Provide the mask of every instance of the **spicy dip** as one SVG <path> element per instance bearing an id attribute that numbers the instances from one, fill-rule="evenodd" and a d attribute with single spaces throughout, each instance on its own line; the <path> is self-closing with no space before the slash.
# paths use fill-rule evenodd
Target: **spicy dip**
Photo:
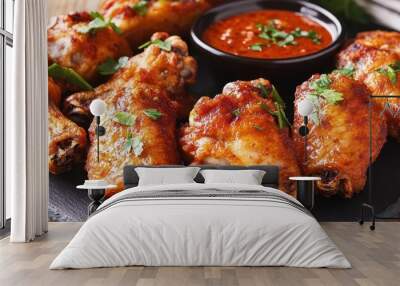
<path id="1" fill-rule="evenodd" d="M 298 57 L 315 53 L 325 48 L 331 44 L 333 39 L 327 29 L 310 18 L 299 13 L 283 10 L 260 10 L 233 16 L 223 20 L 211 24 L 203 33 L 203 40 L 213 47 L 228 53 L 240 56 L 255 58 L 272 59 L 280 59 Z"/>

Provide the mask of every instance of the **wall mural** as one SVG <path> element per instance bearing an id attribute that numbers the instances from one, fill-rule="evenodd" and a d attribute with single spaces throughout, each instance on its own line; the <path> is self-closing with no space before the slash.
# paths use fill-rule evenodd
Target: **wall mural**
<path id="1" fill-rule="evenodd" d="M 123 190 L 122 169 L 124 165 L 207 164 L 232 165 L 280 165 L 280 189 L 295 196 L 296 186 L 287 178 L 298 175 L 317 175 L 323 178 L 317 183 L 318 195 L 314 213 L 321 220 L 351 220 L 357 218 L 361 205 L 368 198 L 368 168 L 372 162 L 372 201 L 381 217 L 400 217 L 400 154 L 398 141 L 400 137 L 400 103 L 394 95 L 400 95 L 400 34 L 393 32 L 371 32 L 372 29 L 385 29 L 369 22 L 348 33 L 352 41 L 349 45 L 340 47 L 325 61 L 290 67 L 291 72 L 249 70 L 239 65 L 227 66 L 224 61 L 209 57 L 189 39 L 188 31 L 197 18 L 223 1 L 219 0 L 176 1 L 116 0 L 63 1 L 49 0 L 48 52 L 49 66 L 49 120 L 50 220 L 85 220 L 88 201 L 86 191 L 75 188 L 86 179 L 103 179 L 117 187 L 109 190 L 107 197 Z M 257 12 L 248 12 L 213 23 L 204 34 L 204 41 L 213 47 L 231 54 L 257 59 L 288 59 L 315 53 L 331 46 L 335 40 L 331 30 L 323 23 L 290 11 L 262 10 Z M 96 121 L 90 111 L 90 103 L 101 98 L 106 104 L 105 112 L 100 117 L 100 122 L 106 133 L 96 141 Z M 304 117 L 298 113 L 298 106 L 305 100 L 312 103 L 313 109 L 308 119 L 307 139 L 298 132 L 304 124 Z"/>

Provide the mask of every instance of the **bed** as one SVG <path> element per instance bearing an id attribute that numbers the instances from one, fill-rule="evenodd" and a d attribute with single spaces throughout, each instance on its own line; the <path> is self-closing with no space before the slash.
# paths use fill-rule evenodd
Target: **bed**
<path id="1" fill-rule="evenodd" d="M 109 267 L 140 265 L 149 266 L 276 266 L 350 268 L 350 263 L 327 235 L 313 216 L 294 198 L 276 189 L 278 182 L 279 168 L 275 166 L 238 167 L 232 166 L 201 166 L 202 169 L 260 169 L 266 171 L 262 179 L 262 185 L 203 183 L 202 175 L 198 174 L 195 179 L 196 183 L 174 184 L 164 184 L 148 186 L 138 186 L 138 177 L 134 166 L 125 166 L 124 173 L 125 190 L 106 200 L 86 222 L 72 240 L 50 265 L 50 269 Z"/>

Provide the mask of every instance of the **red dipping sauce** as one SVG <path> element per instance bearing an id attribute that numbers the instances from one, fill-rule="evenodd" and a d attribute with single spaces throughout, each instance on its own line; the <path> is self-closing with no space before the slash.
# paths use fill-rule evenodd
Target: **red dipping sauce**
<path id="1" fill-rule="evenodd" d="M 203 40 L 213 47 L 228 53 L 244 57 L 270 59 L 280 59 L 298 57 L 315 53 L 329 46 L 332 42 L 332 37 L 328 30 L 318 23 L 310 18 L 299 13 L 283 10 L 259 10 L 257 11 L 240 14 L 214 23 L 207 28 L 203 34 Z"/>

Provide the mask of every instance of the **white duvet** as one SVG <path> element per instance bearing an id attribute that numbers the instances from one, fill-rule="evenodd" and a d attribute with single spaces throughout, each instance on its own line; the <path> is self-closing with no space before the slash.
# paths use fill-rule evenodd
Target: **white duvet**
<path id="1" fill-rule="evenodd" d="M 350 264 L 313 217 L 297 208 L 287 204 L 255 198 L 237 198 L 233 197 L 219 198 L 212 197 L 156 198 L 116 202 L 120 198 L 133 192 L 179 190 L 194 190 L 215 189 L 219 191 L 228 190 L 261 190 L 280 196 L 298 203 L 295 199 L 278 190 L 261 186 L 229 184 L 180 184 L 178 185 L 148 186 L 137 187 L 126 190 L 105 201 L 99 209 L 104 209 L 88 219 L 73 239 L 51 264 L 50 269 L 108 267 L 135 265 L 156 266 L 279 266 L 349 268 Z"/>

